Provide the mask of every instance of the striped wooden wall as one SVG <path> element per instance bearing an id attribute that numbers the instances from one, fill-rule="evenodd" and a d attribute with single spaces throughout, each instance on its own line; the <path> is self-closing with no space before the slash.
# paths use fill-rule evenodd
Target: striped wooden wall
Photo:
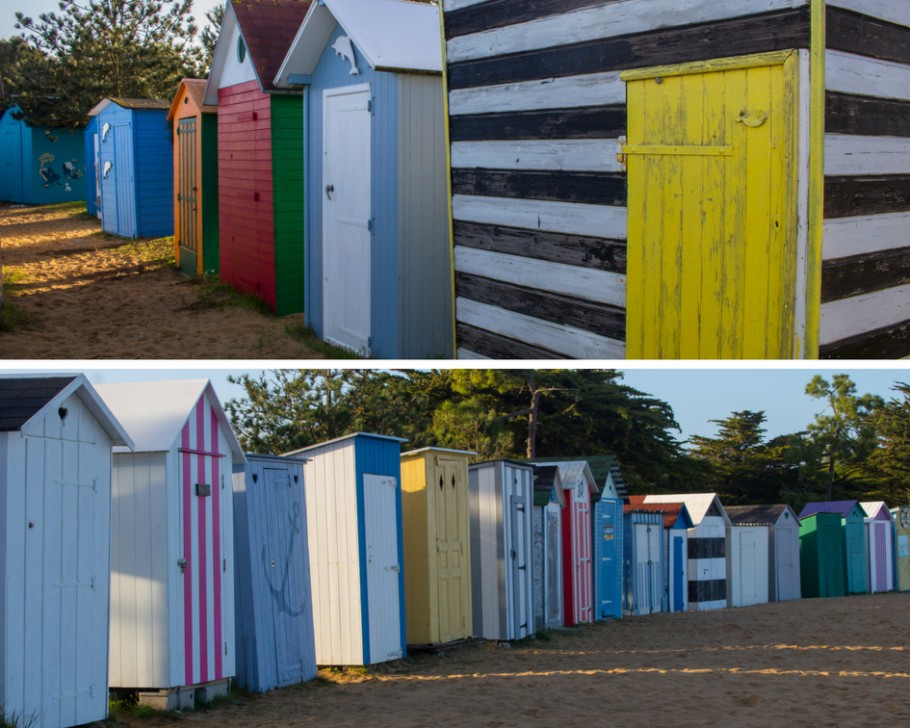
<path id="1" fill-rule="evenodd" d="M 512 358 L 613 358 L 625 355 L 626 180 L 617 163 L 618 139 L 626 130 L 625 86 L 618 72 L 629 69 L 809 46 L 809 0 L 730 0 L 726 2 L 638 0 L 443 0 L 448 78 L 458 357 Z"/>
<path id="2" fill-rule="evenodd" d="M 826 13 L 825 216 L 823 252 L 820 356 L 832 358 L 890 358 L 910 355 L 910 4 L 905 0 L 828 0 Z"/>

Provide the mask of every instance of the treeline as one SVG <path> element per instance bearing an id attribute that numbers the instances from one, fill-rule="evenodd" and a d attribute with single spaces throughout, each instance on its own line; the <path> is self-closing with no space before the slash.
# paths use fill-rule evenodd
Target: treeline
<path id="1" fill-rule="evenodd" d="M 277 370 L 258 377 L 243 376 L 233 380 L 242 385 L 247 396 L 225 405 L 244 447 L 251 452 L 280 453 L 360 430 L 408 438 L 407 448 L 435 446 L 476 451 L 476 460 L 557 456 L 569 457 L 610 453 L 618 456 L 630 493 L 717 491 L 726 504 L 786 502 L 799 508 L 809 500 L 852 498 L 906 502 L 910 493 L 910 385 L 896 382 L 891 399 L 857 394 L 849 376 L 837 373 L 829 381 L 817 375 L 807 383 L 806 394 L 825 404 L 824 410 L 801 432 L 765 439 L 765 412 L 739 411 L 715 422 L 720 427 L 715 437 L 696 436 L 686 443 L 681 438 L 671 405 L 625 384 L 617 370 L 353 370 Z"/>

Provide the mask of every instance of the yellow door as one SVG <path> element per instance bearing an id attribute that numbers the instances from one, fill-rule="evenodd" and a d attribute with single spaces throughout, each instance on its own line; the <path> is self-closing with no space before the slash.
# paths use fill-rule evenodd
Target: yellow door
<path id="1" fill-rule="evenodd" d="M 796 145 L 797 55 L 795 51 L 628 72 L 621 77 L 627 82 L 628 142 L 624 148 L 628 169 L 627 352 L 628 358 L 789 358 L 795 351 L 794 301 L 796 293 Z"/>
<path id="2" fill-rule="evenodd" d="M 470 613 L 471 605 L 471 584 L 469 566 L 469 533 L 467 499 L 467 463 L 465 458 L 438 456 L 436 464 L 436 475 L 439 485 L 436 501 L 437 575 L 440 642 L 444 643 L 466 638 L 471 635 Z"/>

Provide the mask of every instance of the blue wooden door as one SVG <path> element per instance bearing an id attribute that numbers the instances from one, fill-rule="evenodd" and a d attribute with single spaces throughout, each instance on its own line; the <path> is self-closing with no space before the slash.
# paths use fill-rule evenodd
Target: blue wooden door
<path id="1" fill-rule="evenodd" d="M 598 619 L 611 618 L 620 618 L 622 613 L 621 570 L 622 566 L 621 549 L 622 540 L 621 531 L 622 516 L 619 501 L 604 498 L 598 505 L 602 515 L 599 531 L 595 531 L 594 538 L 600 540 L 598 546 L 599 560 L 597 568 Z"/>
<path id="2" fill-rule="evenodd" d="M 683 543 L 684 540 L 682 536 L 672 536 L 673 552 L 673 569 L 671 577 L 672 581 L 673 602 L 672 611 L 677 612 L 685 611 L 685 589 L 687 589 L 686 578 Z"/>
<path id="3" fill-rule="evenodd" d="M 114 125 L 112 130 L 114 147 L 114 162 L 116 213 L 117 224 L 116 231 L 118 235 L 126 237 L 137 237 L 136 220 L 136 203 L 134 177 L 134 164 L 132 130 L 130 123 Z"/>

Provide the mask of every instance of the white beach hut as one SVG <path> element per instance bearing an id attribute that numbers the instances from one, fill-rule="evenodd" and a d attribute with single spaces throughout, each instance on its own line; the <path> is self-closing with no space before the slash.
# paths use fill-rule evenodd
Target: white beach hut
<path id="1" fill-rule="evenodd" d="M 98 386 L 99 393 L 135 440 L 135 451 L 115 450 L 113 471 L 110 687 L 140 690 L 140 700 L 162 708 L 191 707 L 227 691 L 228 680 L 235 675 L 234 608 L 234 571 L 232 467 L 244 463 L 244 455 L 211 384 L 206 380 L 108 384 Z"/>
<path id="2" fill-rule="evenodd" d="M 127 434 L 84 377 L 80 376 L 0 378 L 0 724 L 4 717 L 35 728 L 61 728 L 104 719 L 107 715 L 108 633 L 112 445 L 132 446 Z"/>

